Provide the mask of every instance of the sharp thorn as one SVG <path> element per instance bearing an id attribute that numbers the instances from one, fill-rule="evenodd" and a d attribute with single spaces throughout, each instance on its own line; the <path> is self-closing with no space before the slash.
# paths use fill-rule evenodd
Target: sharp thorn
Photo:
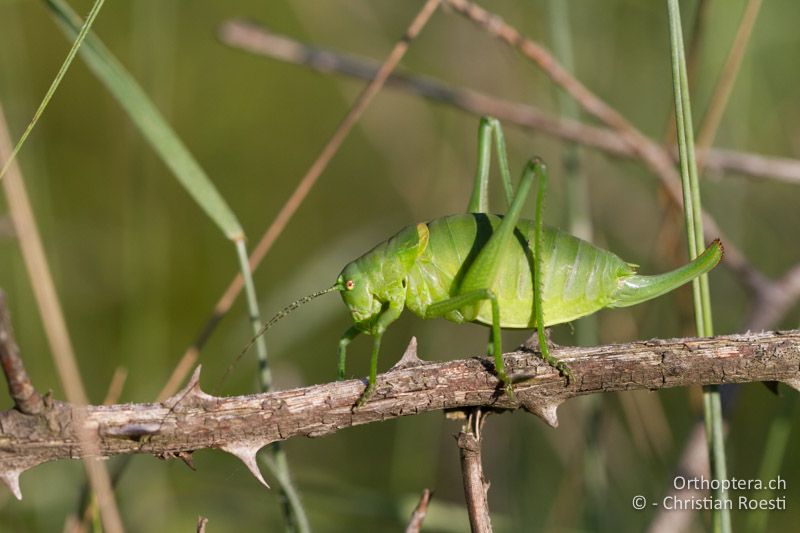
<path id="1" fill-rule="evenodd" d="M 180 451 L 182 452 L 178 452 L 177 457 L 181 459 L 193 472 L 197 470 L 193 462 L 192 456 L 192 452 Z"/>
<path id="2" fill-rule="evenodd" d="M 199 389 L 199 385 L 200 375 L 203 365 L 199 364 L 194 371 L 187 384 L 181 392 L 188 392 L 195 388 Z"/>
<path id="3" fill-rule="evenodd" d="M 412 336 L 401 359 L 389 370 L 391 371 L 389 372 L 422 365 L 426 363 L 418 357 L 417 346 L 417 340 L 415 336 Z"/>
<path id="4" fill-rule="evenodd" d="M 551 400 L 545 400 L 541 398 L 535 398 L 527 401 L 523 400 L 522 403 L 525 409 L 539 417 L 550 426 L 554 428 L 558 427 L 557 408 L 562 402 L 561 400 L 557 401 Z"/>
<path id="5" fill-rule="evenodd" d="M 173 408 L 188 398 L 193 397 L 205 399 L 211 399 L 214 397 L 207 394 L 200 389 L 200 376 L 202 368 L 202 365 L 198 365 L 189 380 L 186 386 L 175 394 L 162 403 L 169 408 Z"/>
<path id="6" fill-rule="evenodd" d="M 256 478 L 261 483 L 268 489 L 270 489 L 270 487 L 264 478 L 258 466 L 256 457 L 257 453 L 263 446 L 249 446 L 231 444 L 233 445 L 222 446 L 221 449 L 239 458 Z"/>
<path id="7" fill-rule="evenodd" d="M 0 473 L 0 480 L 5 484 L 18 500 L 22 500 L 22 495 L 19 482 L 19 478 L 21 474 L 22 470 L 11 470 Z"/>

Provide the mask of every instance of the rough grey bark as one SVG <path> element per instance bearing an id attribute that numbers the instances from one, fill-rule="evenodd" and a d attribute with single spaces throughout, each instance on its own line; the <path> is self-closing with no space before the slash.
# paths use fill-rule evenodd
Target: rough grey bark
<path id="1" fill-rule="evenodd" d="M 634 389 L 657 389 L 681 386 L 778 380 L 800 389 L 800 330 L 714 337 L 656 340 L 587 348 L 555 348 L 552 353 L 570 366 L 575 380 L 569 383 L 534 353 L 515 352 L 505 355 L 506 367 L 515 380 L 516 402 L 506 397 L 488 359 L 476 358 L 434 363 L 419 361 L 412 343 L 400 363 L 378 379 L 375 395 L 360 409 L 352 408 L 365 387 L 364 380 L 350 380 L 264 394 L 230 397 L 213 397 L 199 389 L 199 367 L 186 388 L 165 402 L 78 407 L 49 399 L 40 414 L 25 414 L 14 408 L 0 414 L 0 478 L 16 493 L 20 472 L 47 461 L 82 457 L 74 423 L 79 408 L 86 428 L 96 434 L 99 452 L 103 456 L 138 453 L 185 458 L 197 449 L 218 448 L 240 457 L 263 483 L 255 461 L 255 453 L 266 444 L 299 436 L 319 437 L 350 427 L 429 411 L 480 406 L 504 409 L 526 408 L 553 426 L 557 425 L 556 407 L 565 400 L 578 395 Z"/>

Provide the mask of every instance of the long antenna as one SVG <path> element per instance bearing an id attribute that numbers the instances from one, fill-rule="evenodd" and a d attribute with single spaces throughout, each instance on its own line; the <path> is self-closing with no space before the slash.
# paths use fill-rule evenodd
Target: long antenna
<path id="1" fill-rule="evenodd" d="M 330 292 L 343 290 L 341 283 L 337 283 L 328 288 L 303 297 L 293 302 L 280 311 L 267 322 L 261 328 L 235 358 L 228 367 L 219 382 L 215 390 L 219 390 L 225 382 L 229 375 L 243 357 L 252 347 L 260 336 L 264 334 L 276 324 L 281 319 L 302 305 L 318 297 Z"/>

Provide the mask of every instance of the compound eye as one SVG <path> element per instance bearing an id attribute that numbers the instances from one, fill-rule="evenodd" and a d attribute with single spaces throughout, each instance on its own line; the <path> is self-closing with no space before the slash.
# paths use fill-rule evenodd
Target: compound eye
<path id="1" fill-rule="evenodd" d="M 345 287 L 348 291 L 353 289 L 355 285 L 354 281 L 352 280 L 347 280 L 345 284 Z"/>

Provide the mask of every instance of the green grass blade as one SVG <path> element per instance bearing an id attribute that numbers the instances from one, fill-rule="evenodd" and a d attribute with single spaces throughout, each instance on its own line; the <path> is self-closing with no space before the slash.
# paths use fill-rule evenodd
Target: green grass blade
<path id="1" fill-rule="evenodd" d="M 15 146 L 11 154 L 0 171 L 0 180 L 1 180 L 14 160 L 16 156 L 40 118 L 60 84 L 104 3 L 105 0 L 96 0 L 85 21 L 82 26 L 78 25 L 73 33 L 75 38 L 73 43 L 65 59 L 30 122 Z"/>
<path id="2" fill-rule="evenodd" d="M 121 105 L 146 139 L 190 195 L 230 239 L 242 238 L 243 231 L 236 217 L 204 171 L 137 82 L 94 34 L 86 33 L 84 46 L 79 51 L 89 67 Z M 71 39 L 79 35 L 81 20 L 64 0 L 45 0 L 60 26 Z"/>
<path id="3" fill-rule="evenodd" d="M 701 254 L 704 248 L 703 242 L 702 211 L 699 188 L 698 169 L 695 156 L 693 127 L 684 52 L 679 10 L 677 0 L 668 0 L 670 11 L 670 28 L 672 43 L 673 77 L 675 90 L 677 129 L 684 202 L 684 211 L 687 228 L 690 260 Z M 713 336 L 713 328 L 707 275 L 702 275 L 693 283 L 696 321 L 698 335 Z"/>
<path id="4" fill-rule="evenodd" d="M 243 239 L 238 239 L 236 243 L 237 254 L 244 279 L 244 287 L 250 322 L 254 337 L 259 365 L 259 379 L 260 387 L 262 392 L 270 392 L 272 385 L 272 380 L 271 371 L 268 363 L 266 342 L 261 334 L 262 325 L 260 312 L 256 293 L 249 264 L 247 250 Z"/>
<path id="5" fill-rule="evenodd" d="M 310 529 L 308 518 L 292 479 L 286 454 L 280 442 L 274 442 L 268 448 L 268 457 L 263 452 L 259 455 L 263 460 L 268 458 L 267 463 L 278 481 L 278 496 L 285 522 L 285 528 L 286 532 L 308 533 Z M 261 333 L 262 325 L 260 312 L 244 239 L 235 240 L 240 266 L 244 280 L 244 287 L 249 316 L 255 339 L 259 372 L 259 384 L 262 392 L 270 392 L 272 388 L 272 378 L 265 339 Z"/>
<path id="6" fill-rule="evenodd" d="M 694 137 L 679 5 L 677 0 L 667 0 L 670 26 L 671 49 L 677 130 L 686 224 L 690 259 L 694 259 L 702 252 L 703 236 L 698 172 L 694 149 Z M 712 478 L 720 480 L 727 480 L 727 475 L 721 403 L 718 386 L 706 386 L 704 390 L 704 415 Z M 693 281 L 695 316 L 698 336 L 713 336 L 713 327 L 707 274 Z M 713 531 L 726 533 L 731 531 L 730 512 L 724 505 L 722 509 L 714 509 L 712 516 Z M 714 491 L 715 500 L 723 502 L 729 500 L 727 491 L 720 483 L 720 488 Z"/>

